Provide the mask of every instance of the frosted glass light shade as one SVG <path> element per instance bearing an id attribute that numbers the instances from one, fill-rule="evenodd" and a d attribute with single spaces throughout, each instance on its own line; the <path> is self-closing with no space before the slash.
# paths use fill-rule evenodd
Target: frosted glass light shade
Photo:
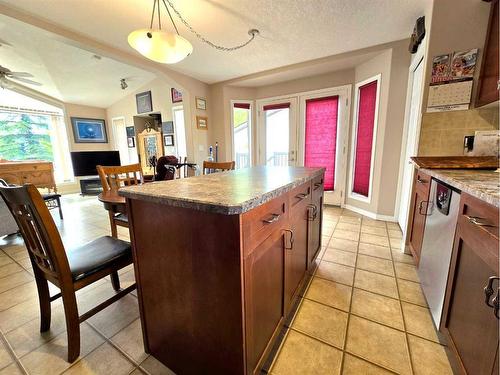
<path id="1" fill-rule="evenodd" d="M 162 63 L 171 64 L 179 62 L 192 53 L 193 49 L 191 43 L 179 35 L 174 33 L 159 30 L 147 29 L 138 29 L 129 34 L 128 39 L 130 46 L 146 57 L 154 61 Z"/>

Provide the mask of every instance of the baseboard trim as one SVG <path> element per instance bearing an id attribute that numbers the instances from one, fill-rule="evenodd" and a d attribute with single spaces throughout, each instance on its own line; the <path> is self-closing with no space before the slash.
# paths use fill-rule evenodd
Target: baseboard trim
<path id="1" fill-rule="evenodd" d="M 384 215 L 380 215 L 351 205 L 345 204 L 344 203 L 343 208 L 348 209 L 352 211 L 376 220 L 381 220 L 391 222 L 397 222 L 397 218 L 394 216 Z"/>

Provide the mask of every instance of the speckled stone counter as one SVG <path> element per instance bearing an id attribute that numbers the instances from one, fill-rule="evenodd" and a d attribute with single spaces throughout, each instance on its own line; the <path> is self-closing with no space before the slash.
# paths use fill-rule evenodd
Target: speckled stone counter
<path id="1" fill-rule="evenodd" d="M 461 191 L 467 193 L 496 207 L 500 207 L 500 173 L 493 170 L 454 169 L 447 170 L 445 169 L 420 169 L 425 173 L 456 188 Z"/>
<path id="2" fill-rule="evenodd" d="M 119 190 L 120 195 L 130 199 L 136 199 L 174 206 L 230 215 L 244 213 L 324 173 L 325 168 L 285 167 L 254 167 L 234 171 L 222 172 L 182 179 L 149 183 L 143 185 L 126 187 Z"/>

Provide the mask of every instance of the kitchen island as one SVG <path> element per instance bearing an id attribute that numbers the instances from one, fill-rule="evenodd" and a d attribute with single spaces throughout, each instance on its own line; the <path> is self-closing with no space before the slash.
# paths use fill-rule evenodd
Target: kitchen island
<path id="1" fill-rule="evenodd" d="M 145 350 L 178 374 L 251 374 L 259 372 L 267 356 L 276 342 L 285 320 L 290 313 L 309 272 L 314 271 L 316 254 L 320 250 L 324 168 L 282 167 L 255 167 L 177 180 L 160 182 L 124 188 L 119 191 L 127 200 L 132 245 Z"/>

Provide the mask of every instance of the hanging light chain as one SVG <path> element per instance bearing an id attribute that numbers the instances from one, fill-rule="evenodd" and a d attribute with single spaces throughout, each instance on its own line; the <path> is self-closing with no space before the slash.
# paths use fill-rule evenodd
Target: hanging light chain
<path id="1" fill-rule="evenodd" d="M 178 35 L 179 33 L 168 8 L 167 3 L 169 5 L 180 20 L 188 29 L 192 33 L 199 39 L 203 42 L 214 48 L 218 50 L 225 51 L 232 51 L 240 49 L 246 46 L 252 42 L 259 33 L 259 31 L 255 29 L 251 29 L 248 33 L 250 37 L 247 41 L 239 45 L 231 47 L 227 47 L 218 45 L 210 41 L 197 32 L 182 16 L 178 10 L 174 7 L 173 3 L 169 0 L 162 0 L 165 6 L 173 24 Z M 154 7 L 153 10 L 154 13 Z"/>

